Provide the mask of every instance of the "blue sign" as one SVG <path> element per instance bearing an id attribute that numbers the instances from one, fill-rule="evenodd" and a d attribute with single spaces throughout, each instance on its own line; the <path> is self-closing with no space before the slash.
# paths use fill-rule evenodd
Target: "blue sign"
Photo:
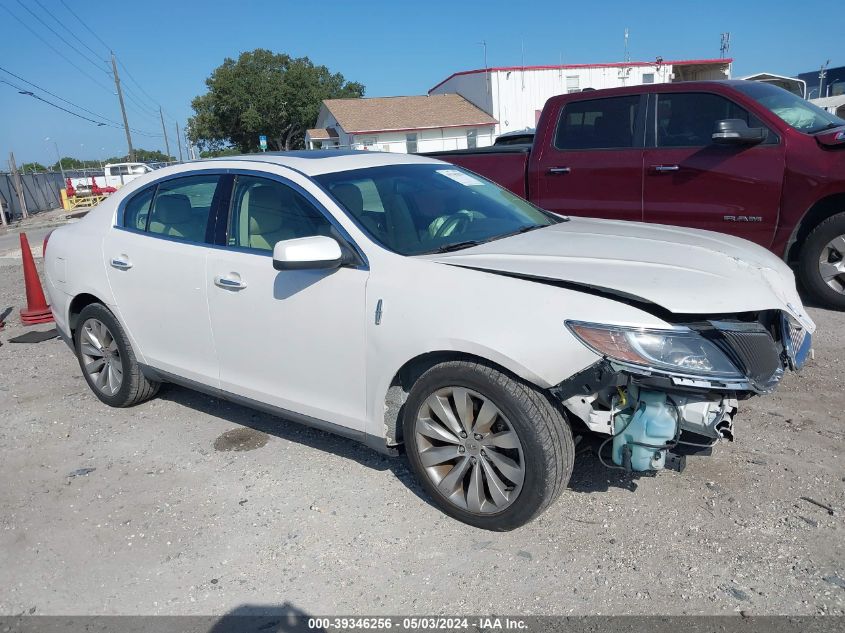
<path id="1" fill-rule="evenodd" d="M 267 139 L 266 135 L 260 135 L 259 137 L 259 141 L 260 147 L 262 151 L 266 151 L 267 149 Z"/>

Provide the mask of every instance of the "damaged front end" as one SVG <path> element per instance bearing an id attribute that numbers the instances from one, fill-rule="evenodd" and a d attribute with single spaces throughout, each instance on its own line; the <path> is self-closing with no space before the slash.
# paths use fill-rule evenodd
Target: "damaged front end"
<path id="1" fill-rule="evenodd" d="M 774 391 L 786 370 L 799 370 L 811 354 L 811 330 L 785 311 L 770 310 L 759 313 L 689 319 L 668 329 L 652 329 L 570 321 L 565 324 L 583 344 L 602 356 L 601 360 L 558 385 L 551 390 L 568 411 L 592 431 L 607 436 L 600 449 L 612 442 L 612 460 L 617 467 L 630 471 L 660 470 L 666 467 L 683 469 L 685 452 L 708 449 L 722 439 L 733 440 L 733 423 L 739 400 Z"/>

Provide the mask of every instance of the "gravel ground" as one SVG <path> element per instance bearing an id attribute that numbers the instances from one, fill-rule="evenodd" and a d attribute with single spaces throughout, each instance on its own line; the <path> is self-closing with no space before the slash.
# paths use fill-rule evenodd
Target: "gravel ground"
<path id="1" fill-rule="evenodd" d="M 126 411 L 106 408 L 89 392 L 71 351 L 58 339 L 35 345 L 9 344 L 8 339 L 27 330 L 18 325 L 17 308 L 24 304 L 20 260 L 0 257 L 0 309 L 16 306 L 0 342 L 0 614 L 223 614 L 271 604 L 310 614 L 509 613 L 532 614 L 845 614 L 845 477 L 842 380 L 845 351 L 845 314 L 811 308 L 819 327 L 815 358 L 801 375 L 788 375 L 776 394 L 741 403 L 736 442 L 719 445 L 711 457 L 690 457 L 685 472 L 632 477 L 604 469 L 588 449 L 579 455 L 570 487 L 547 513 L 523 529 L 504 534 L 484 532 L 446 518 L 427 501 L 402 458 L 388 459 L 352 442 L 176 387 L 165 386 L 157 399 Z M 834 509 L 833 514 L 800 498 L 809 497 Z"/>

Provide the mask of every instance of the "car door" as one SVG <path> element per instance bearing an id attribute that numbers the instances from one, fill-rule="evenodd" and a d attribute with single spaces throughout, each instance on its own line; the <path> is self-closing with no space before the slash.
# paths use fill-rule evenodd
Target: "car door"
<path id="1" fill-rule="evenodd" d="M 330 270 L 274 270 L 271 250 L 278 241 L 316 235 L 329 235 L 341 241 L 347 241 L 326 210 L 307 194 L 304 186 L 287 179 L 240 174 L 234 178 L 224 247 L 209 254 L 206 283 L 212 326 L 219 358 L 221 388 L 236 395 L 356 430 L 363 430 L 365 417 L 365 288 L 369 272 L 363 265 Z"/>
<path id="2" fill-rule="evenodd" d="M 777 135 L 770 130 L 764 142 L 752 145 L 728 145 L 714 144 L 711 137 L 718 121 L 726 119 L 742 119 L 751 127 L 765 127 L 761 121 L 725 96 L 713 93 L 693 92 L 660 92 L 652 96 L 644 158 L 645 170 L 643 200 L 645 221 L 720 231 L 748 239 L 764 246 L 771 245 L 777 224 L 785 164 L 784 148 Z"/>
<path id="3" fill-rule="evenodd" d="M 208 315 L 206 279 L 206 257 L 210 249 L 211 228 L 221 191 L 219 174 L 204 173 L 167 179 L 147 187 L 131 197 L 118 213 L 118 225 L 104 238 L 103 251 L 108 277 L 121 319 L 147 362 L 157 369 L 214 386 L 218 383 L 218 368 Z"/>
<path id="4" fill-rule="evenodd" d="M 643 114 L 646 99 L 644 95 L 635 94 L 615 97 L 576 100 L 565 102 L 558 115 L 553 137 L 536 141 L 542 148 L 530 185 L 532 192 L 532 201 L 542 208 L 563 214 L 638 221 L 642 219 L 642 180 Z"/>

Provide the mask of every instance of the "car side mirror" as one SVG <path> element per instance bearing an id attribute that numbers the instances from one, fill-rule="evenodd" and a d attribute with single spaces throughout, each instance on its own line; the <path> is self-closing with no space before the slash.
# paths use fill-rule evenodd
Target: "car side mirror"
<path id="1" fill-rule="evenodd" d="M 715 130 L 711 137 L 713 143 L 725 145 L 757 144 L 763 142 L 767 137 L 769 131 L 765 128 L 749 128 L 746 122 L 741 119 L 726 119 L 717 121 Z"/>
<path id="2" fill-rule="evenodd" d="M 280 241 L 275 244 L 273 251 L 273 267 L 278 270 L 334 269 L 346 264 L 347 260 L 338 241 L 331 237 L 318 235 L 309 237 L 298 238 Z"/>

